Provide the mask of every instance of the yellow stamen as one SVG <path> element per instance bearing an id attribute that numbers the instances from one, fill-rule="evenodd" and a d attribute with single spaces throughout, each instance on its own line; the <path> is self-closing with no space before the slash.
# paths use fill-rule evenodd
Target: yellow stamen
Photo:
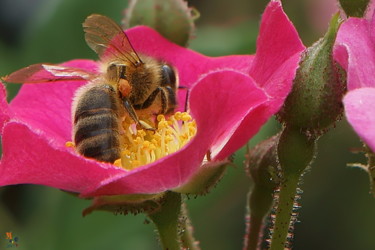
<path id="1" fill-rule="evenodd" d="M 156 129 L 155 131 L 143 130 L 138 130 L 134 129 L 134 124 L 128 120 L 123 123 L 124 129 L 124 137 L 123 135 L 124 143 L 121 158 L 115 162 L 115 166 L 120 162 L 122 167 L 127 170 L 130 170 L 135 168 L 155 161 L 163 157 L 173 153 L 179 150 L 195 136 L 196 132 L 196 123 L 188 113 L 184 112 L 176 112 L 175 114 L 167 118 L 163 115 L 158 115 L 156 118 L 155 124 Z"/>

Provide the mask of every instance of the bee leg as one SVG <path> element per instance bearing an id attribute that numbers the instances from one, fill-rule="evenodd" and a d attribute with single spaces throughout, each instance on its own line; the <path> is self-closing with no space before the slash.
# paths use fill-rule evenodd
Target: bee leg
<path id="1" fill-rule="evenodd" d="M 172 110 L 173 111 L 175 104 L 176 103 L 171 102 L 171 94 L 173 98 L 172 100 L 174 100 L 174 93 L 172 89 L 168 86 L 166 87 L 159 87 L 154 90 L 146 100 L 145 102 L 139 105 L 134 105 L 134 109 L 138 110 L 145 109 L 151 106 L 155 101 L 155 100 L 159 93 L 160 93 L 161 103 L 161 107 L 160 111 L 157 112 L 160 114 L 164 114 L 168 113 L 169 109 L 167 111 L 169 104 L 173 105 Z"/>
<path id="2" fill-rule="evenodd" d="M 159 87 L 152 93 L 150 97 L 153 96 L 152 101 L 153 102 L 159 92 L 160 92 L 160 96 L 161 106 L 160 114 L 169 114 L 173 112 L 177 104 L 176 101 L 176 95 L 174 90 L 169 86 L 165 86 L 163 87 Z M 154 93 L 154 97 L 153 95 Z"/>
<path id="3" fill-rule="evenodd" d="M 155 131 L 155 128 L 149 127 L 144 124 L 146 123 L 141 122 L 138 117 L 133 107 L 129 101 L 126 97 L 122 97 L 123 104 L 125 108 L 129 114 L 130 116 L 136 123 L 138 125 L 143 129 L 148 130 Z"/>
<path id="4" fill-rule="evenodd" d="M 161 94 L 161 104 L 162 108 L 161 109 L 161 113 L 163 114 L 167 113 L 167 107 L 169 103 L 168 100 L 171 98 L 167 98 L 167 93 L 165 92 L 167 92 L 169 87 L 166 87 L 163 89 L 160 87 L 158 88 Z M 168 95 L 169 97 L 169 92 Z"/>
<path id="5" fill-rule="evenodd" d="M 187 112 L 188 105 L 188 101 L 190 90 L 188 87 L 182 86 L 178 86 L 178 89 L 182 89 L 186 90 L 185 102 L 184 111 Z"/>
<path id="6" fill-rule="evenodd" d="M 157 88 L 156 88 L 142 104 L 140 104 L 134 105 L 134 109 L 137 110 L 145 109 L 148 108 L 154 103 L 155 99 L 161 90 L 161 88 L 159 87 Z"/>

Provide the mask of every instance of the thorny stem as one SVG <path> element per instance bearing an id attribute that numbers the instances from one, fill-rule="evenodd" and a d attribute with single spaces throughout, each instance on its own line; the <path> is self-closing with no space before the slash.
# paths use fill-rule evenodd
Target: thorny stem
<path id="1" fill-rule="evenodd" d="M 196 250 L 200 250 L 199 244 L 200 243 L 194 239 L 193 232 L 194 230 L 189 217 L 186 205 L 187 204 L 183 203 L 181 212 L 182 214 L 182 229 L 183 231 L 181 237 L 181 241 L 183 249 Z"/>
<path id="2" fill-rule="evenodd" d="M 165 201 L 157 212 L 149 214 L 150 219 L 153 221 L 156 227 L 159 234 L 160 241 L 164 250 L 180 250 L 179 229 L 180 224 L 179 220 L 181 212 L 181 194 L 172 192 L 167 192 Z"/>
<path id="3" fill-rule="evenodd" d="M 297 196 L 297 191 L 300 175 L 291 174 L 286 176 L 283 182 L 281 182 L 280 189 L 278 196 L 278 201 L 275 215 L 276 217 L 274 224 L 272 235 L 271 242 L 270 250 L 277 250 L 284 249 L 286 244 L 287 239 L 291 224 L 293 222 L 292 217 L 295 200 Z"/>
<path id="4" fill-rule="evenodd" d="M 246 235 L 244 247 L 243 249 L 246 250 L 256 250 L 258 245 L 259 240 L 262 236 L 261 233 L 263 218 L 255 216 L 248 215 L 246 218 L 247 227 L 246 230 Z"/>

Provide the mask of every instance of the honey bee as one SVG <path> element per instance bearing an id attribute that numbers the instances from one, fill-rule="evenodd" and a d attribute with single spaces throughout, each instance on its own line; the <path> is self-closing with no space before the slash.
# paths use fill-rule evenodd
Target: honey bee
<path id="1" fill-rule="evenodd" d="M 171 66 L 159 60 L 143 55 L 138 55 L 131 44 L 125 32 L 111 19 L 102 15 L 94 14 L 87 17 L 83 24 L 87 44 L 98 54 L 100 59 L 101 73 L 94 74 L 80 69 L 48 64 L 35 64 L 15 72 L 4 78 L 4 81 L 14 83 L 36 83 L 75 80 L 88 80 L 87 84 L 77 90 L 72 106 L 73 133 L 73 139 L 77 152 L 86 157 L 95 159 L 99 161 L 111 163 L 120 158 L 121 146 L 123 142 L 121 135 L 123 118 L 127 115 L 142 129 L 153 130 L 153 128 L 142 121 L 142 117 L 146 119 L 154 115 L 171 113 L 177 105 L 176 96 L 178 81 L 176 70 Z M 42 77 L 46 71 L 51 77 Z"/>

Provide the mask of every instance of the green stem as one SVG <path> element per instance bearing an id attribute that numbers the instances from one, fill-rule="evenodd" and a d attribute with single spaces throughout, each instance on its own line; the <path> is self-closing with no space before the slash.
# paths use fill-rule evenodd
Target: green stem
<path id="1" fill-rule="evenodd" d="M 262 235 L 261 231 L 263 222 L 263 217 L 261 217 L 250 215 L 251 216 L 247 216 L 246 220 L 247 224 L 246 235 L 244 247 L 244 250 L 256 250 L 258 245 L 259 239 L 260 239 Z"/>
<path id="2" fill-rule="evenodd" d="M 183 232 L 181 236 L 181 242 L 184 249 L 195 250 L 200 250 L 199 243 L 200 242 L 196 241 L 193 235 L 193 227 L 190 219 L 188 213 L 187 208 L 185 203 L 183 203 L 182 206 L 182 217 L 184 225 L 183 226 Z"/>
<path id="3" fill-rule="evenodd" d="M 294 204 L 297 194 L 298 183 L 300 176 L 291 174 L 293 175 L 287 175 L 284 180 L 281 184 L 279 193 L 277 207 L 275 216 L 276 216 L 273 229 L 270 250 L 277 250 L 284 249 L 286 244 L 288 233 L 290 228 L 293 211 Z"/>
<path id="4" fill-rule="evenodd" d="M 157 229 L 163 249 L 168 250 L 180 250 L 179 229 L 180 224 L 181 204 L 181 194 L 172 192 L 167 192 L 166 197 L 164 202 L 159 210 L 149 215 L 150 218 L 154 223 Z"/>
<path id="5" fill-rule="evenodd" d="M 256 250 L 258 245 L 259 240 L 262 238 L 262 227 L 264 218 L 268 215 L 273 203 L 273 190 L 258 184 L 255 184 L 249 194 L 248 200 L 248 204 L 246 220 L 246 234 L 244 244 L 244 250 Z"/>

